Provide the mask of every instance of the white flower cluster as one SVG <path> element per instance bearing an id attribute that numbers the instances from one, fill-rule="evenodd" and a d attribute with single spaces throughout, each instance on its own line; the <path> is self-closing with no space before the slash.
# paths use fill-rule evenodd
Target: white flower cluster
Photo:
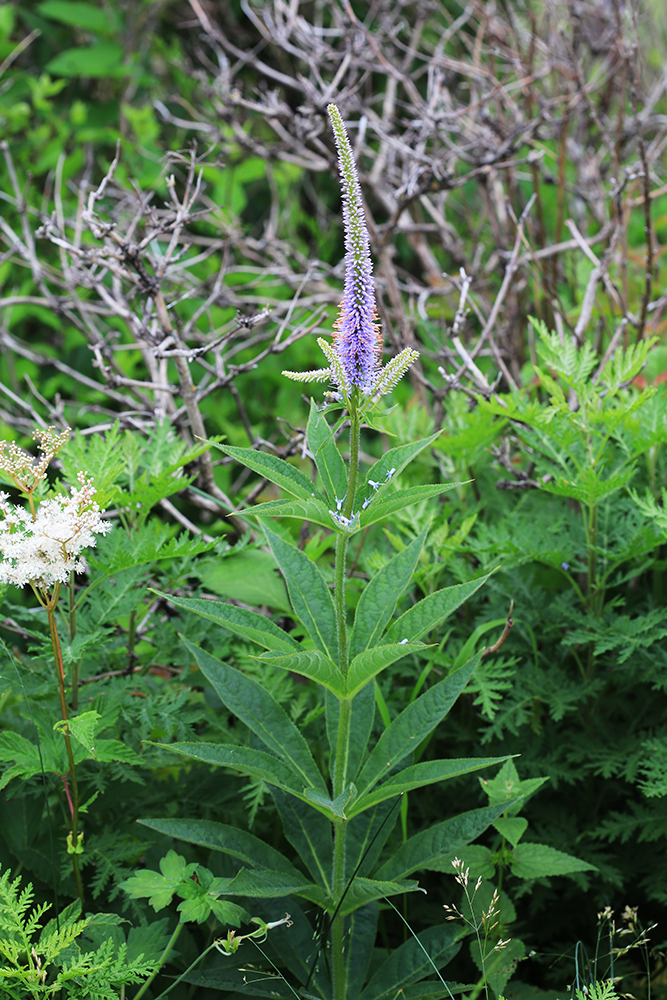
<path id="1" fill-rule="evenodd" d="M 86 566 L 77 557 L 83 548 L 96 545 L 95 535 L 107 533 L 113 526 L 101 516 L 103 512 L 94 500 L 95 490 L 94 483 L 81 472 L 77 475 L 81 488 L 72 488 L 70 493 L 43 500 L 38 505 L 34 520 L 30 510 L 9 503 L 9 495 L 0 492 L 0 581 L 21 587 L 30 584 L 38 590 L 48 591 L 57 583 L 66 582 L 71 571 L 82 572 Z"/>

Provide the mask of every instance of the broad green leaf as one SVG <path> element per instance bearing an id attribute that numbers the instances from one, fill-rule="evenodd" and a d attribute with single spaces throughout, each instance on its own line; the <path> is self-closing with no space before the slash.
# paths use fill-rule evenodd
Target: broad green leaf
<path id="1" fill-rule="evenodd" d="M 291 614 L 291 609 L 284 583 L 279 574 L 275 560 L 269 552 L 253 549 L 249 549 L 220 560 L 205 562 L 199 569 L 199 574 L 205 586 L 216 593 L 257 607 L 264 605 Z"/>
<path id="2" fill-rule="evenodd" d="M 515 800 L 514 804 L 507 807 L 508 815 L 513 816 L 523 808 L 528 797 L 534 794 L 549 778 L 545 777 L 520 780 L 514 760 L 508 759 L 498 773 L 491 779 L 479 779 L 482 790 L 489 796 L 489 805 L 494 806 L 511 799 Z"/>
<path id="3" fill-rule="evenodd" d="M 343 500 L 347 491 L 347 472 L 345 464 L 336 445 L 332 431 L 324 416 L 320 413 L 314 400 L 311 400 L 311 406 L 307 429 L 307 439 L 309 447 L 314 456 L 316 465 L 324 486 L 330 506 L 333 507 L 337 500 Z"/>
<path id="4" fill-rule="evenodd" d="M 155 743 L 154 745 L 212 766 L 219 766 L 237 770 L 250 777 L 261 780 L 290 794 L 302 797 L 302 791 L 293 786 L 295 776 L 289 766 L 271 754 L 247 747 L 224 744 L 190 743 L 177 743 L 163 744 Z"/>
<path id="5" fill-rule="evenodd" d="M 268 662 L 280 668 L 309 678 L 328 689 L 341 698 L 345 697 L 345 682 L 338 667 L 332 660 L 319 650 L 299 650 L 288 654 L 273 652 L 266 653 L 255 658 L 262 662 Z"/>
<path id="6" fill-rule="evenodd" d="M 510 816 L 497 819 L 493 824 L 494 828 L 508 841 L 516 848 L 521 838 L 525 832 L 528 826 L 528 822 L 525 818 L 517 816 Z"/>
<path id="7" fill-rule="evenodd" d="M 211 442 L 213 446 L 280 487 L 289 494 L 300 500 L 308 500 L 315 498 L 324 502 L 325 498 L 316 490 L 314 485 L 298 469 L 276 456 L 250 448 L 239 448 Z"/>
<path id="8" fill-rule="evenodd" d="M 365 799 L 374 785 L 386 775 L 418 746 L 420 742 L 428 736 L 445 717 L 464 688 L 480 658 L 481 652 L 463 667 L 448 676 L 421 695 L 395 718 L 381 736 L 365 764 L 356 782 L 360 797 Z"/>
<path id="9" fill-rule="evenodd" d="M 420 638 L 439 625 L 465 602 L 484 584 L 491 574 L 488 574 L 476 580 L 446 588 L 429 595 L 408 610 L 392 624 L 383 637 L 383 641 L 388 643 L 399 642 L 406 638 L 411 642 Z"/>
<path id="10" fill-rule="evenodd" d="M 148 898 L 149 904 L 157 911 L 168 905 L 182 882 L 191 877 L 198 867 L 196 863 L 187 863 L 185 859 L 173 850 L 169 850 L 166 856 L 159 861 L 160 873 L 149 870 L 141 870 L 119 885 L 131 898 Z"/>
<path id="11" fill-rule="evenodd" d="M 210 820 L 192 819 L 140 819 L 140 824 L 167 836 L 214 850 L 220 851 L 237 859 L 245 865 L 282 872 L 291 877 L 299 874 L 290 861 L 274 848 L 246 831 Z"/>
<path id="12" fill-rule="evenodd" d="M 525 879 L 563 875 L 585 871 L 597 871 L 596 866 L 546 845 L 530 843 L 521 843 L 512 851 L 510 866 L 513 875 Z"/>
<path id="13" fill-rule="evenodd" d="M 422 651 L 430 647 L 420 643 L 395 643 L 369 649 L 356 656 L 350 665 L 347 681 L 347 698 L 352 697 L 373 678 L 392 663 L 413 652 Z"/>
<path id="14" fill-rule="evenodd" d="M 215 601 L 179 598 L 156 591 L 153 591 L 174 606 L 182 610 L 193 613 L 212 621 L 233 633 L 274 651 L 289 652 L 300 650 L 299 643 L 288 633 L 281 629 L 269 618 L 256 612 L 233 605 Z"/>
<path id="15" fill-rule="evenodd" d="M 295 869 L 293 876 L 281 871 L 259 870 L 253 870 L 242 868 L 221 893 L 223 895 L 233 895 L 257 898 L 275 898 L 301 893 L 304 889 L 318 889 Z"/>
<path id="16" fill-rule="evenodd" d="M 467 759 L 424 761 L 406 768 L 383 782 L 372 791 L 356 799 L 348 811 L 348 816 L 352 817 L 380 802 L 420 787 L 476 771 L 482 768 L 495 765 L 505 760 L 505 756 L 491 758 L 471 758 Z"/>
<path id="17" fill-rule="evenodd" d="M 101 717 L 99 713 L 95 711 L 88 711 L 76 716 L 72 716 L 65 722 L 59 722 L 54 725 L 55 730 L 61 732 L 67 730 L 71 736 L 84 746 L 91 755 L 95 757 L 94 742 L 95 730 Z"/>
<path id="18" fill-rule="evenodd" d="M 181 977 L 183 982 L 201 989 L 211 990 L 224 991 L 236 997 L 244 995 L 267 998 L 271 1000 L 294 1000 L 294 991 L 290 984 L 280 976 L 265 971 L 256 979 L 250 978 L 246 970 L 221 967 L 204 970 L 194 969 Z"/>
<path id="19" fill-rule="evenodd" d="M 458 952 L 463 938 L 467 932 L 467 928 L 444 922 L 409 939 L 393 951 L 390 956 L 375 973 L 361 994 L 359 1000 L 392 1000 L 405 987 L 433 973 L 433 966 L 441 970 Z"/>
<path id="20" fill-rule="evenodd" d="M 226 665 L 201 649 L 182 639 L 185 646 L 195 657 L 201 669 L 226 707 L 251 729 L 280 761 L 285 761 L 293 774 L 287 785 L 299 787 L 303 785 L 324 790 L 325 786 L 305 739 L 283 709 L 257 681 Z"/>
<path id="21" fill-rule="evenodd" d="M 272 788 L 272 794 L 280 816 L 286 838 L 292 845 L 314 879 L 327 895 L 331 893 L 330 879 L 332 871 L 333 857 L 331 829 L 331 823 L 322 813 L 313 810 L 312 806 L 299 799 Z"/>
<path id="22" fill-rule="evenodd" d="M 130 73 L 129 65 L 124 67 L 125 51 L 121 45 L 111 41 L 104 41 L 88 47 L 71 48 L 60 52 L 45 65 L 45 71 L 52 75 L 68 77 L 90 77 L 97 78 L 105 76 L 122 76 Z"/>
<path id="23" fill-rule="evenodd" d="M 302 500 L 287 500 L 271 501 L 256 505 L 243 512 L 259 517 L 265 516 L 278 517 L 288 517 L 321 525 L 330 529 L 335 528 L 327 506 L 319 500 L 312 499 L 308 501 Z"/>
<path id="24" fill-rule="evenodd" d="M 363 592 L 356 609 L 353 628 L 350 637 L 350 657 L 353 658 L 364 651 L 377 645 L 385 627 L 392 617 L 396 604 L 409 584 L 420 556 L 429 526 L 427 525 L 417 538 L 391 559 L 369 582 Z M 374 675 L 369 673 L 367 680 Z"/>
<path id="25" fill-rule="evenodd" d="M 120 740 L 112 739 L 101 739 L 97 738 L 95 742 L 94 752 L 90 754 L 93 758 L 101 762 L 107 762 L 118 761 L 137 766 L 144 763 L 140 756 L 124 743 Z"/>
<path id="26" fill-rule="evenodd" d="M 429 870 L 431 863 L 439 861 L 443 856 L 456 852 L 473 841 L 488 828 L 491 823 L 504 812 L 505 803 L 494 807 L 486 807 L 467 812 L 432 826 L 409 838 L 374 874 L 376 878 L 394 880 L 403 878 L 421 869 Z"/>
<path id="27" fill-rule="evenodd" d="M 364 528 L 381 520 L 386 517 L 415 503 L 425 500 L 466 484 L 467 483 L 453 483 L 417 486 L 395 491 L 390 493 L 385 492 L 363 509 L 363 504 L 368 497 L 363 499 L 359 525 Z"/>
<path id="28" fill-rule="evenodd" d="M 72 0 L 45 0 L 37 5 L 37 10 L 43 16 L 78 29 L 104 35 L 112 34 L 119 30 L 120 26 L 117 9 L 107 7 L 103 9 L 88 3 Z"/>
<path id="29" fill-rule="evenodd" d="M 437 431 L 429 437 L 388 450 L 370 469 L 363 483 L 358 486 L 355 498 L 354 511 L 362 509 L 362 505 L 366 499 L 375 495 L 379 497 L 383 495 L 385 486 L 396 478 L 409 463 L 440 436 L 441 431 Z"/>
<path id="30" fill-rule="evenodd" d="M 277 563 L 286 581 L 291 602 L 296 615 L 306 628 L 314 644 L 335 662 L 338 662 L 338 643 L 336 617 L 332 596 L 321 572 L 314 562 L 304 553 L 272 531 L 264 522 L 262 527 Z"/>

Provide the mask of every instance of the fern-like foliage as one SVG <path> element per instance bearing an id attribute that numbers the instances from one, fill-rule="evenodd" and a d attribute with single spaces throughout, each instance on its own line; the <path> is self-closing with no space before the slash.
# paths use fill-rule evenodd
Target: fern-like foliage
<path id="1" fill-rule="evenodd" d="M 7 1000 L 45 1000 L 59 995 L 61 989 L 68 1000 L 119 1000 L 124 986 L 139 983 L 155 970 L 157 959 L 146 960 L 143 955 L 129 955 L 125 942 L 117 945 L 113 937 L 109 937 L 91 951 L 84 939 L 86 928 L 106 915 L 80 919 L 80 904 L 73 903 L 60 913 L 58 921 L 52 919 L 43 927 L 43 919 L 51 905 L 46 903 L 33 906 L 34 892 L 31 883 L 21 888 L 21 877 L 12 879 L 9 870 L 0 874 L 0 996 Z M 121 921 L 115 914 L 108 914 L 111 924 L 117 924 Z"/>

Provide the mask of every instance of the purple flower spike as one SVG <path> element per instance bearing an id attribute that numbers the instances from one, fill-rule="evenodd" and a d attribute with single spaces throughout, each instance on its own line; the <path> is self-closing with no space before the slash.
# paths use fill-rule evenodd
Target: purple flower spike
<path id="1" fill-rule="evenodd" d="M 372 393 L 381 359 L 383 339 L 379 329 L 372 275 L 369 237 L 365 221 L 360 185 L 348 136 L 338 108 L 332 103 L 327 109 L 333 129 L 338 155 L 343 203 L 343 218 L 346 254 L 344 293 L 339 316 L 334 326 L 334 348 L 340 360 L 346 383 L 341 388 L 347 393 L 356 386 L 367 396 Z"/>

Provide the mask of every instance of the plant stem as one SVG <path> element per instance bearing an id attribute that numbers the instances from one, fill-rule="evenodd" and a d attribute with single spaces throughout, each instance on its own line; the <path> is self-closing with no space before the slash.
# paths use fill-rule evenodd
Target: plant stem
<path id="1" fill-rule="evenodd" d="M 345 565 L 348 536 L 342 532 L 338 536 L 336 544 L 334 599 L 338 626 L 339 668 L 343 676 L 347 677 L 349 666 L 347 640 L 347 614 L 345 596 Z M 347 699 L 339 699 L 339 713 L 337 739 L 333 764 L 333 795 L 336 799 L 346 789 L 351 725 L 352 701 Z M 350 461 L 347 496 L 343 515 L 348 518 L 352 517 L 358 477 L 360 437 L 360 418 L 358 406 L 358 391 L 354 390 L 351 397 L 350 414 Z M 345 933 L 344 916 L 338 913 L 332 922 L 332 979 L 334 1000 L 346 1000 L 346 979 L 344 937 Z M 339 902 L 345 890 L 345 876 L 347 820 L 341 818 L 334 821 L 334 846 L 333 891 L 335 902 Z"/>
<path id="2" fill-rule="evenodd" d="M 75 587 L 75 575 L 73 570 L 70 574 L 68 587 L 69 603 L 69 614 L 68 621 L 70 644 L 77 635 L 76 610 Z M 72 662 L 71 673 L 71 702 L 72 710 L 76 712 L 78 708 L 79 668 L 79 661 Z"/>
<path id="3" fill-rule="evenodd" d="M 133 1000 L 138 1000 L 146 991 L 160 971 L 162 967 L 167 960 L 184 926 L 180 921 L 175 928 L 159 960 L 157 967 L 147 980 L 143 983 Z M 212 950 L 213 945 L 207 950 Z"/>
<path id="4" fill-rule="evenodd" d="M 84 894 L 79 862 L 79 855 L 75 853 L 78 846 L 78 821 L 79 801 L 76 771 L 71 741 L 69 733 L 66 726 L 63 732 L 69 766 L 69 772 L 71 783 L 71 797 L 69 801 L 71 818 L 71 842 L 73 866 L 78 895 L 83 912 L 84 902 Z M 53 594 L 46 604 L 47 614 L 52 645 L 58 680 L 62 719 L 65 724 L 68 720 L 68 713 L 65 690 L 64 668 L 55 615 L 55 609 L 60 589 L 59 584 Z"/>

